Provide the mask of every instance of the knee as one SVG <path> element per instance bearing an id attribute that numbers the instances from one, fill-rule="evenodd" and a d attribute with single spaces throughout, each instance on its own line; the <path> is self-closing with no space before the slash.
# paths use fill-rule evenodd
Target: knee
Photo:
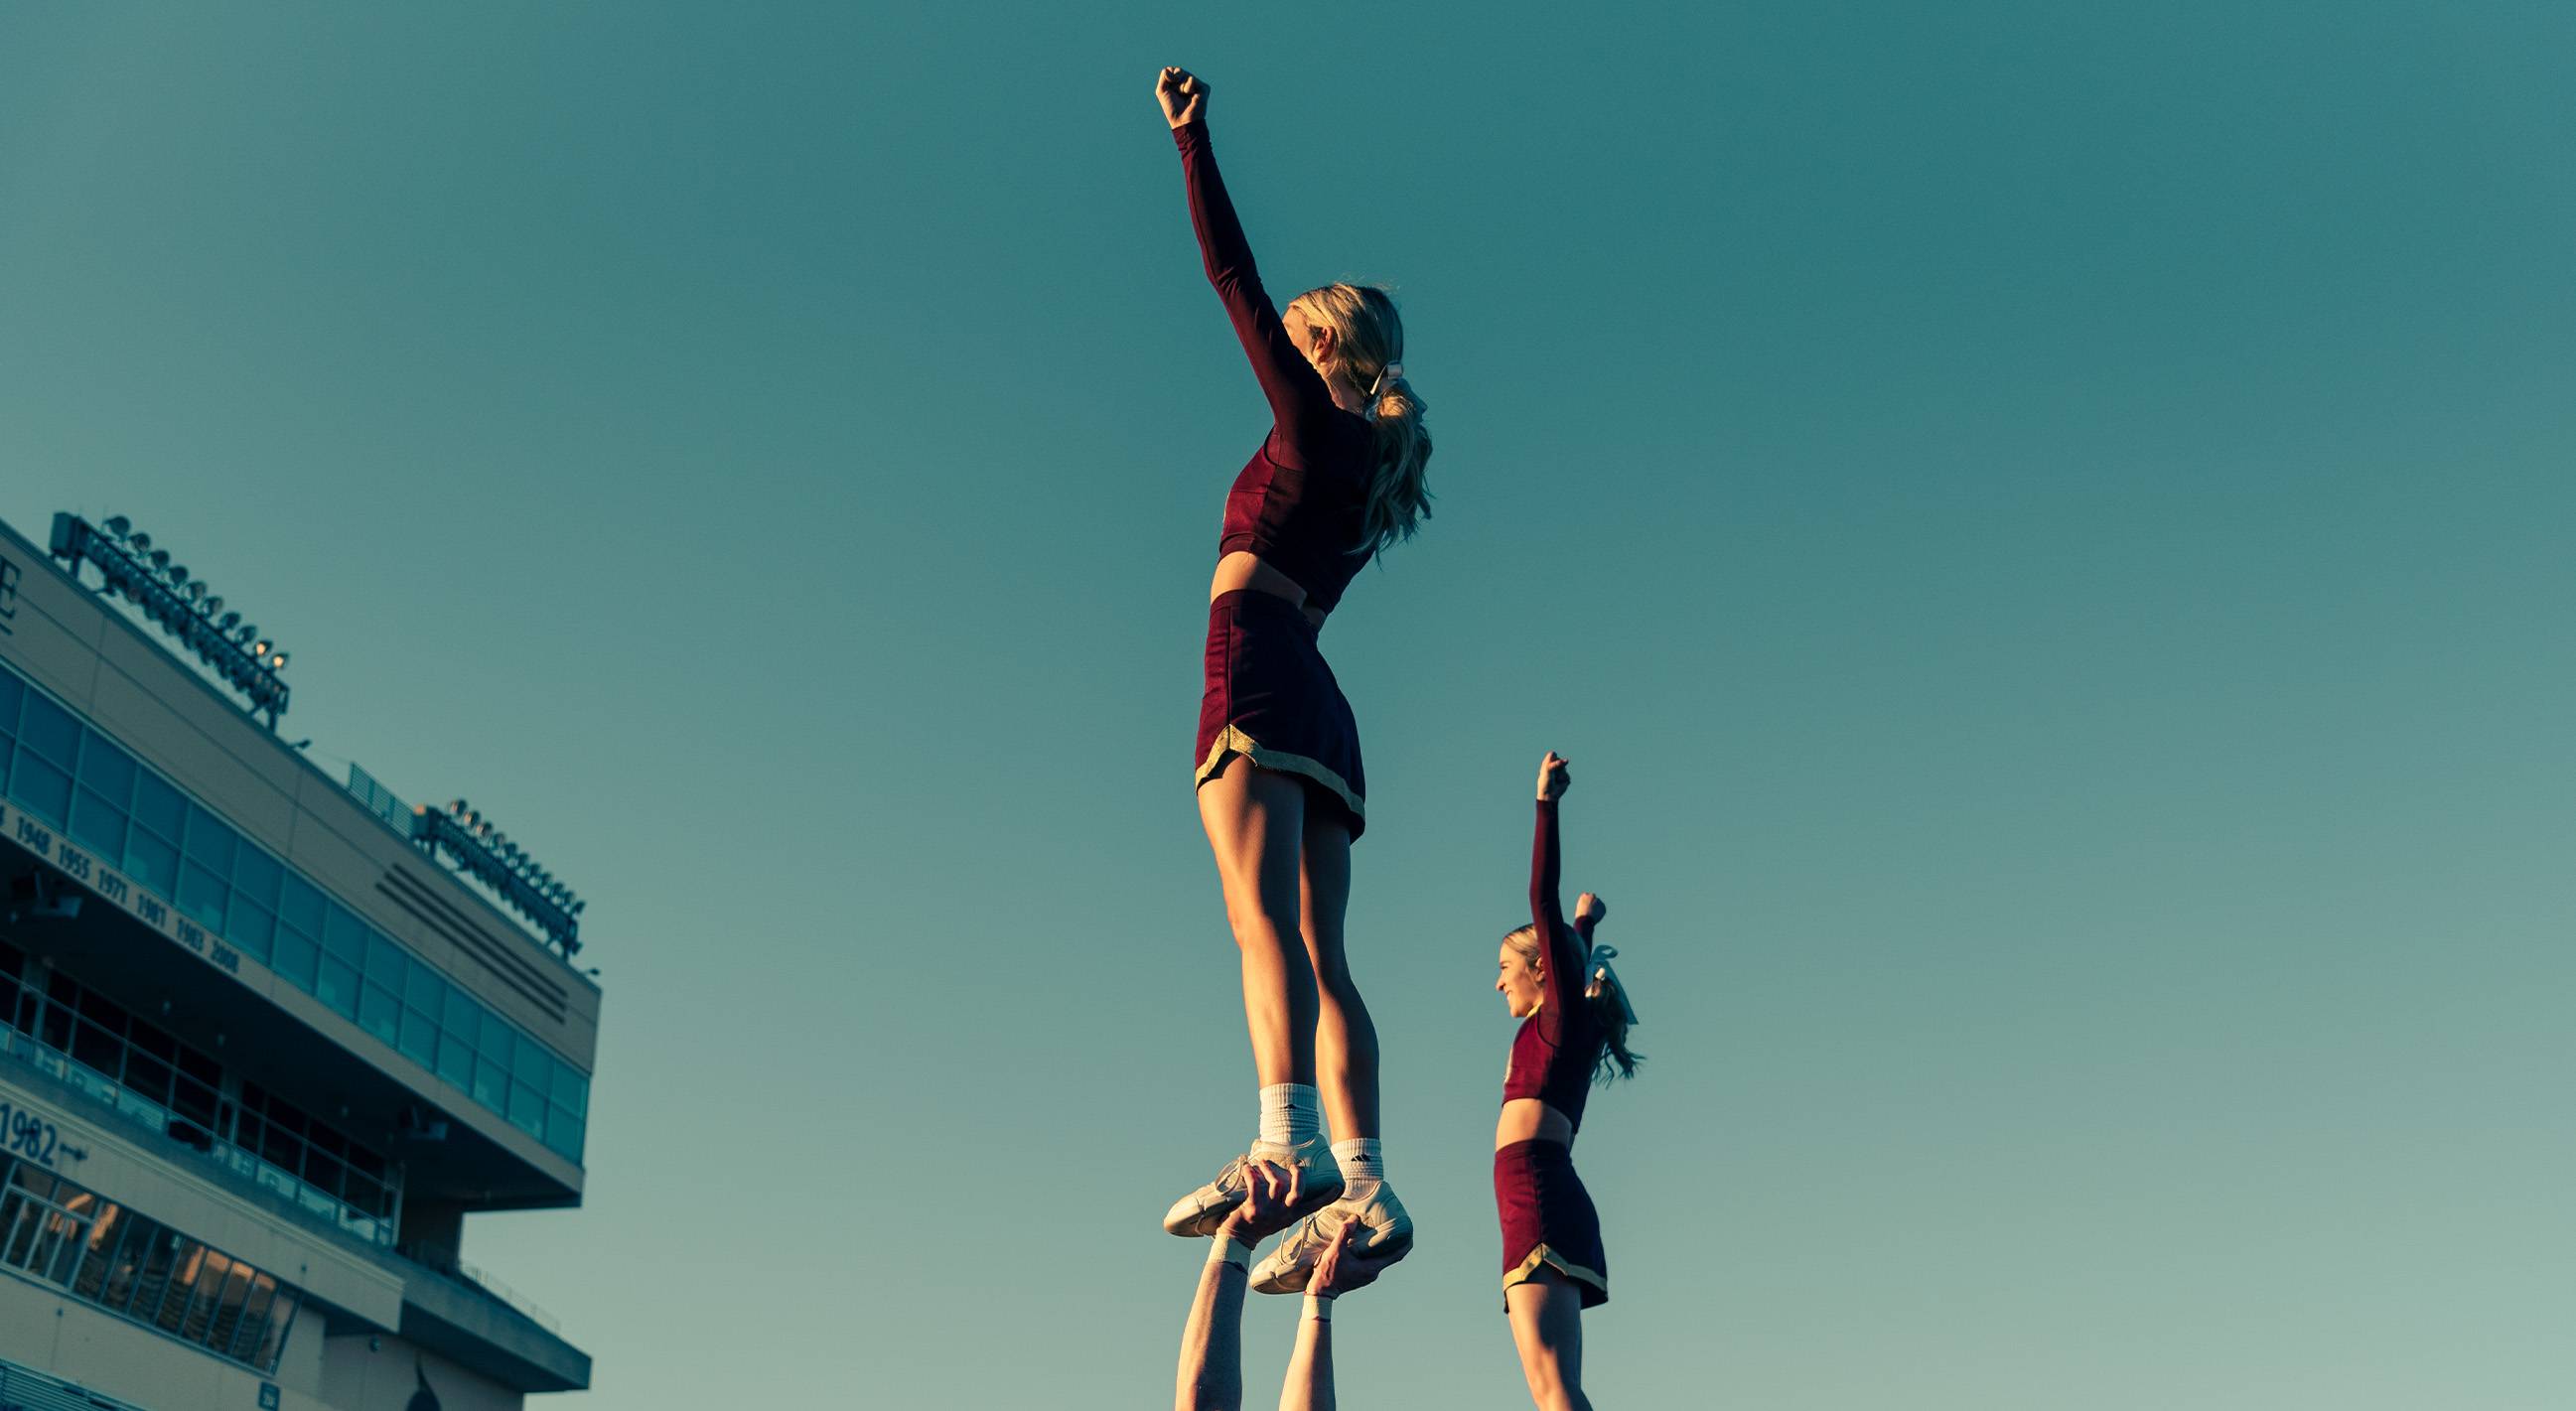
<path id="1" fill-rule="evenodd" d="M 1231 910 L 1229 917 L 1230 927 L 1238 947 L 1247 951 L 1293 953 L 1294 959 L 1305 960 L 1305 953 L 1293 928 L 1283 928 L 1276 919 L 1255 908 Z"/>
<path id="2" fill-rule="evenodd" d="M 1358 1010 L 1362 1008 L 1362 999 L 1346 965 L 1337 959 L 1327 961 L 1313 957 L 1310 950 L 1310 961 L 1313 965 L 1319 991 L 1328 1002 L 1343 1010 Z"/>
<path id="3" fill-rule="evenodd" d="M 1561 1366 L 1552 1353 L 1541 1353 L 1536 1355 L 1524 1355 L 1522 1361 L 1526 1384 L 1535 1402 L 1544 1407 L 1560 1406 L 1565 1400 L 1569 1390 Z"/>

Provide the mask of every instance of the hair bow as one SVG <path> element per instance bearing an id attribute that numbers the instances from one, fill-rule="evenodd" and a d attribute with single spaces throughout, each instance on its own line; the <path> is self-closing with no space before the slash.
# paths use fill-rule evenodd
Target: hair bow
<path id="1" fill-rule="evenodd" d="M 1585 998 L 1596 998 L 1606 992 L 1616 999 L 1626 1024 L 1633 1026 L 1639 1022 L 1619 980 L 1609 963 L 1618 954 L 1614 946 L 1605 943 L 1593 945 L 1586 963 L 1587 980 Z"/>
<path id="2" fill-rule="evenodd" d="M 1369 391 L 1369 395 L 1373 397 L 1380 395 L 1389 384 L 1403 378 L 1404 370 L 1401 361 L 1390 361 L 1381 368 Z"/>

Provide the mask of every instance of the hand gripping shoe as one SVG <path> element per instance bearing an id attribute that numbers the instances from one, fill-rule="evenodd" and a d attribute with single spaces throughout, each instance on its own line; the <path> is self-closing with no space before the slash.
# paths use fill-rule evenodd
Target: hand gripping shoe
<path id="1" fill-rule="evenodd" d="M 1362 1230 L 1342 1257 L 1363 1259 L 1382 1268 L 1409 1254 L 1414 1239 L 1413 1222 L 1387 1183 L 1381 1181 L 1369 1192 L 1355 1199 L 1341 1200 L 1303 1221 L 1251 1270 L 1251 1288 L 1266 1294 L 1302 1293 L 1310 1282 L 1314 1265 L 1347 1222 L 1357 1221 Z"/>
<path id="2" fill-rule="evenodd" d="M 1299 1178 L 1299 1196 L 1282 1218 L 1293 1219 L 1328 1207 L 1344 1190 L 1344 1182 L 1328 1141 L 1321 1135 L 1294 1146 L 1255 1141 L 1248 1152 L 1229 1161 L 1213 1180 L 1175 1202 L 1164 1216 L 1163 1227 L 1174 1236 L 1211 1238 L 1246 1197 L 1248 1163 L 1258 1160 L 1295 1171 Z"/>

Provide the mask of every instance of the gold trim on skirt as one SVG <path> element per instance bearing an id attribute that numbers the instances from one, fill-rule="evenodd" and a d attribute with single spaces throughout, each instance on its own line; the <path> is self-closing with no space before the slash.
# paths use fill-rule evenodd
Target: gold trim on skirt
<path id="1" fill-rule="evenodd" d="M 1217 776 L 1231 757 L 1238 754 L 1251 760 L 1256 767 L 1303 776 L 1331 789 L 1355 819 L 1365 820 L 1364 802 L 1338 773 L 1307 756 L 1265 748 L 1231 723 L 1218 732 L 1196 772 L 1195 788 Z"/>
<path id="2" fill-rule="evenodd" d="M 1506 1291 L 1515 1285 L 1531 1281 L 1542 1264 L 1567 1277 L 1590 1285 L 1606 1297 L 1609 1291 L 1606 1276 L 1577 1264 L 1556 1253 L 1548 1244 L 1540 1243 L 1516 1269 L 1504 1273 L 1501 1286 Z"/>

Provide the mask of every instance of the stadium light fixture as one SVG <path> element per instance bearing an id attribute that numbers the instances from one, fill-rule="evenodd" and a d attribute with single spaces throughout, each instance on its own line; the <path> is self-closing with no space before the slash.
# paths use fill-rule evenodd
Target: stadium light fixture
<path id="1" fill-rule="evenodd" d="M 494 827 L 490 820 L 459 797 L 441 809 L 422 804 L 413 808 L 413 843 L 434 857 L 444 855 L 461 871 L 485 885 L 529 921 L 568 959 L 579 950 L 578 919 L 583 904 L 565 887 L 542 885 L 535 879 L 543 874 L 529 853 Z"/>
<path id="2" fill-rule="evenodd" d="M 224 599 L 199 579 L 123 515 L 112 516 L 100 527 L 70 513 L 58 513 L 53 520 L 50 550 L 78 580 L 85 562 L 97 571 L 101 596 L 124 596 L 151 622 L 182 644 L 220 679 L 248 698 L 249 708 L 274 731 L 290 702 L 290 688 L 280 677 L 288 656 L 265 639 L 247 652 L 243 643 L 256 638 L 256 628 L 235 629 L 241 614 L 224 611 Z"/>

